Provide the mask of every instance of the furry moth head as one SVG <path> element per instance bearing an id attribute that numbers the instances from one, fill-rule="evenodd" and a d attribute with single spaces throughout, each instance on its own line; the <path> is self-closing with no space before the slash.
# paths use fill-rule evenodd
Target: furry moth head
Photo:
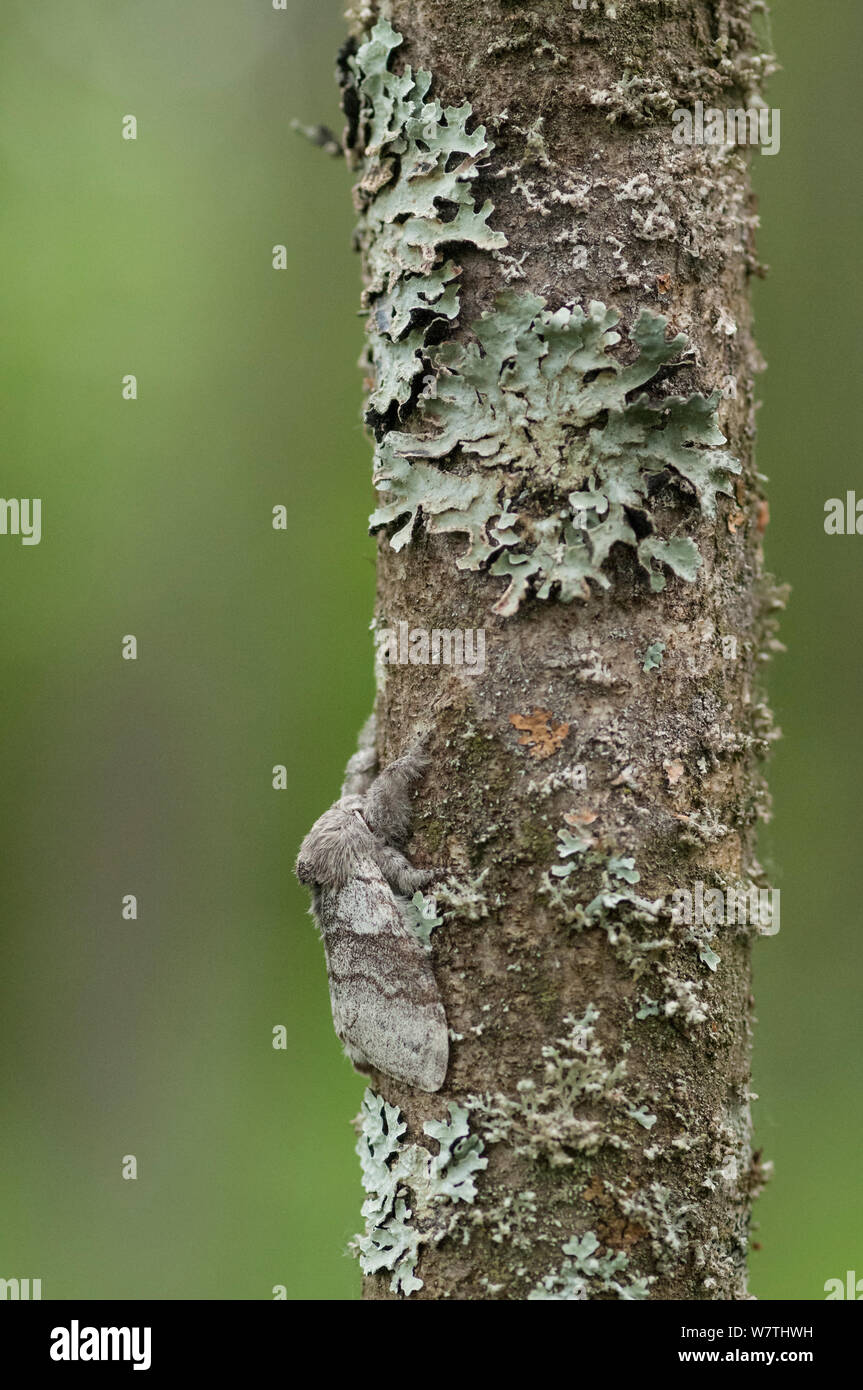
<path id="1" fill-rule="evenodd" d="M 414 868 L 400 850 L 410 831 L 412 789 L 430 762 L 424 739 L 374 778 L 374 760 L 367 731 L 366 744 L 349 762 L 342 797 L 319 818 L 302 843 L 296 865 L 297 878 L 312 888 L 312 910 L 324 943 L 334 1026 L 348 1056 L 359 1070 L 374 1069 L 427 1092 L 435 1092 L 443 1085 L 448 1063 L 448 1036 L 446 1016 L 427 952 L 405 920 L 405 899 L 428 884 L 435 873 Z"/>

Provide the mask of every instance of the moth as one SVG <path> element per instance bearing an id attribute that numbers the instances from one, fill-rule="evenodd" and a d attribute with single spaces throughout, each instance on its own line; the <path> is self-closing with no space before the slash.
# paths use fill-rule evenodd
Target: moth
<path id="1" fill-rule="evenodd" d="M 375 776 L 374 725 L 370 719 L 360 737 L 359 749 L 348 762 L 340 799 L 316 821 L 301 845 L 295 869 L 298 880 L 312 888 L 312 912 L 324 942 L 334 1027 L 351 1061 L 361 1071 L 374 1069 L 426 1092 L 435 1092 L 442 1086 L 448 1065 L 448 1036 L 446 1015 L 427 951 L 404 919 L 408 898 L 435 878 L 435 871 L 414 868 L 401 850 L 411 831 L 411 792 L 430 762 L 426 737 Z"/>

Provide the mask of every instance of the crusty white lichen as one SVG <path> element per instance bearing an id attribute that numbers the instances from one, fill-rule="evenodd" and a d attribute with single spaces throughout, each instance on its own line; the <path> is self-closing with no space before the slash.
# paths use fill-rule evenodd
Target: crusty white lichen
<path id="1" fill-rule="evenodd" d="M 475 1175 L 487 1166 L 482 1139 L 469 1133 L 468 1111 L 450 1102 L 448 1120 L 425 1122 L 423 1131 L 439 1144 L 436 1155 L 421 1145 L 401 1142 L 407 1127 L 398 1109 L 368 1088 L 365 1093 L 360 1118 L 360 1132 L 357 1146 L 367 1198 L 361 1210 L 366 1222 L 365 1234 L 355 1238 L 354 1247 L 364 1274 L 391 1271 L 390 1290 L 409 1295 L 422 1287 L 423 1281 L 416 1275 L 416 1265 L 423 1245 L 437 1245 L 452 1232 L 460 1219 L 460 1203 L 472 1204 L 476 1196 Z"/>
<path id="2" fill-rule="evenodd" d="M 450 874 L 437 891 L 437 897 L 441 904 L 450 909 L 463 921 L 475 922 L 489 915 L 489 906 L 486 894 L 486 881 L 491 869 L 487 867 L 477 874 L 463 878 Z"/>
<path id="3" fill-rule="evenodd" d="M 616 1191 L 611 1183 L 605 1186 L 614 1192 L 621 1211 L 649 1233 L 652 1251 L 658 1272 L 666 1273 L 682 1262 L 689 1245 L 688 1228 L 697 1214 L 695 1203 L 679 1200 L 667 1186 L 655 1181 L 648 1189 L 630 1194 Z"/>
<path id="4" fill-rule="evenodd" d="M 609 854 L 596 849 L 593 837 L 584 831 L 574 833 L 565 827 L 558 832 L 557 856 L 563 862 L 553 865 L 540 881 L 538 891 L 572 929 L 579 931 L 598 928 L 604 931 L 617 957 L 637 981 L 650 972 L 661 1000 L 642 995 L 635 1016 L 639 1021 L 655 1016 L 677 1020 L 688 1028 L 708 1021 L 708 980 L 680 975 L 667 959 L 676 945 L 687 945 L 710 974 L 715 973 L 721 961 L 713 945 L 717 933 L 707 924 L 692 925 L 675 933 L 665 898 L 649 899 L 633 891 L 641 876 L 632 857 Z M 598 889 L 586 904 L 572 882 L 591 870 L 599 875 Z"/>
<path id="5" fill-rule="evenodd" d="M 533 1159 L 542 1158 L 554 1167 L 573 1165 L 575 1154 L 592 1152 L 605 1145 L 624 1150 L 631 1148 L 639 1128 L 649 1131 L 657 1121 L 649 1107 L 650 1098 L 627 1090 L 627 1063 L 624 1055 L 610 1062 L 595 1032 L 599 1011 L 591 1003 L 581 1018 L 566 1017 L 567 1035 L 542 1048 L 543 1074 L 541 1083 L 527 1077 L 517 1084 L 517 1095 L 471 1095 L 465 1103 L 489 1143 L 507 1142 L 517 1154 Z"/>

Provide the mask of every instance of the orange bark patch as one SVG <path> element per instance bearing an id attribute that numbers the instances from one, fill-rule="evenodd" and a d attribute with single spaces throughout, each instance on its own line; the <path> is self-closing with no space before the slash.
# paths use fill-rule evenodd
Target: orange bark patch
<path id="1" fill-rule="evenodd" d="M 554 717 L 550 711 L 535 708 L 530 715 L 511 714 L 509 718 L 512 725 L 522 733 L 518 743 L 528 748 L 531 756 L 538 760 L 548 758 L 559 749 L 570 730 L 570 725 L 566 723 L 554 724 Z"/>

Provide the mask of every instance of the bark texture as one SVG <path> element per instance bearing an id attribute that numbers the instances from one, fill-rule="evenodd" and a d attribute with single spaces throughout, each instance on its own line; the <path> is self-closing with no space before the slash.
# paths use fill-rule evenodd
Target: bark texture
<path id="1" fill-rule="evenodd" d="M 357 11 L 345 78 L 371 317 L 389 289 L 374 262 L 388 229 L 374 219 L 375 200 L 397 185 L 399 154 L 369 155 L 374 139 L 349 62 L 381 17 L 402 37 L 388 70 L 431 73 L 430 101 L 473 108 L 466 130 L 483 125 L 494 148 L 471 171 L 470 195 L 499 244 L 455 243 L 436 257 L 457 262 L 458 312 L 428 318 L 419 371 L 393 399 L 379 396 L 368 417 L 380 449 L 407 431 L 421 440 L 442 426 L 419 402 L 439 339 L 467 344 L 500 293 L 541 296 L 550 312 L 599 300 L 621 316 L 611 354 L 624 369 L 637 359 L 633 333 L 642 311 L 667 317 L 666 341 L 682 331 L 689 344 L 645 386 L 652 404 L 719 391 L 718 420 L 737 471 L 712 510 L 673 466 L 652 473 L 643 509 L 623 508 L 633 543 L 611 545 L 602 566 L 609 588 L 588 579 L 564 602 L 565 585 L 534 576 L 513 612 L 493 525 L 479 525 L 479 568 L 458 568 L 466 536 L 427 524 L 434 510 L 418 508 L 407 545 L 393 549 L 395 522 L 379 518 L 377 627 L 486 631 L 486 672 L 415 663 L 382 665 L 376 713 L 380 761 L 397 757 L 421 729 L 433 729 L 433 766 L 416 803 L 413 862 L 447 867 L 436 898 L 444 923 L 432 934 L 433 964 L 452 1032 L 451 1062 L 443 1091 L 428 1096 L 375 1074 L 366 1146 L 391 1173 L 403 1161 L 402 1208 L 371 1198 L 365 1298 L 745 1298 L 750 1204 L 763 1176 L 750 1144 L 750 926 L 691 927 L 671 921 L 675 889 L 763 885 L 753 840 L 767 801 L 759 764 L 773 735 L 758 683 L 779 597 L 762 576 L 760 548 L 767 512 L 753 458 L 755 352 L 747 284 L 757 271 L 747 153 L 674 144 L 670 116 L 676 108 L 749 106 L 768 65 L 752 32 L 752 0 L 618 0 L 576 8 L 565 0 L 394 0 Z M 519 460 L 506 504 L 539 522 L 567 493 L 541 459 L 533 469 Z M 701 559 L 694 577 L 656 562 L 666 586 L 655 592 L 636 544 L 649 528 L 664 541 L 690 537 Z M 454 443 L 433 464 L 456 478 L 485 477 L 486 459 Z M 453 1185 L 429 1185 L 426 1157 Z M 381 383 L 380 360 L 370 371 L 372 393 Z"/>

